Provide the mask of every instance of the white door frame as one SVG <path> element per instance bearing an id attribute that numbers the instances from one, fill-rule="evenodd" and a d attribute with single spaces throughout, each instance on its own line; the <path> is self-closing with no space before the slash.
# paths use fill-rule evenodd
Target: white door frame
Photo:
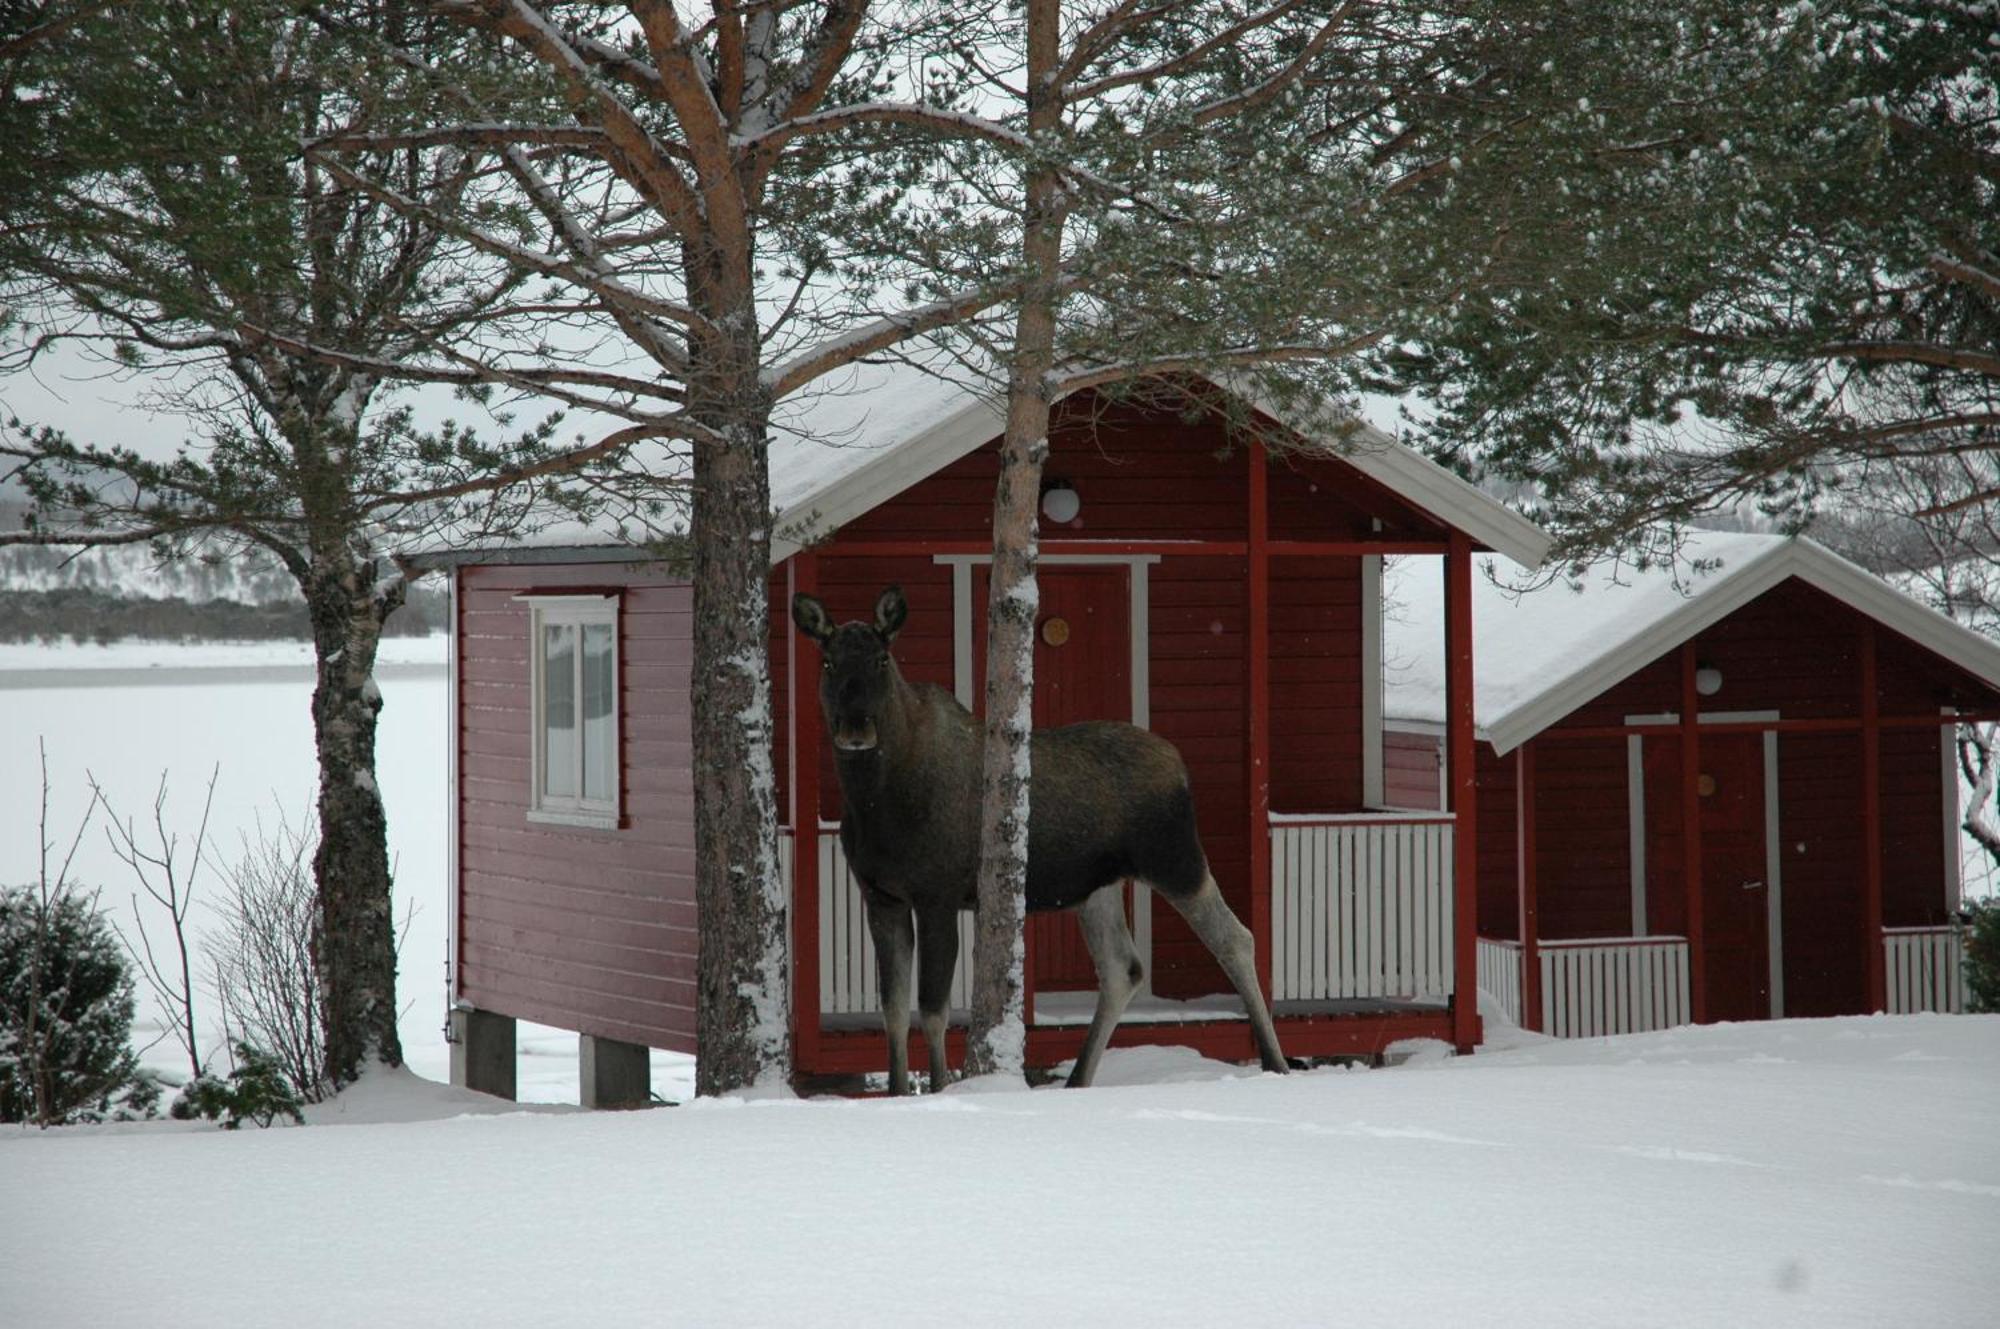
<path id="1" fill-rule="evenodd" d="M 1039 564 L 1050 566 L 1122 566 L 1128 571 L 1130 721 L 1141 728 L 1150 728 L 1149 568 L 1161 558 L 1156 554 L 1041 554 Z M 933 556 L 933 562 L 951 567 L 953 579 L 953 651 L 955 696 L 969 710 L 977 710 L 973 693 L 974 665 L 973 568 L 991 564 L 991 554 L 943 554 Z M 1133 935 L 1145 974 L 1137 995 L 1148 996 L 1152 991 L 1152 912 L 1150 887 L 1133 883 Z"/>
<path id="2" fill-rule="evenodd" d="M 1778 731 L 1768 728 L 1761 733 L 1763 739 L 1768 990 L 1771 1019 L 1784 1018 L 1782 846 L 1779 823 Z M 1628 807 L 1632 884 L 1633 936 L 1647 936 L 1646 918 L 1645 847 L 1646 834 L 1643 747 L 1644 735 L 1628 735 Z M 1698 723 L 1773 723 L 1783 718 L 1778 710 L 1710 712 L 1698 715 Z M 1627 725 L 1679 724 L 1679 712 L 1626 715 Z"/>

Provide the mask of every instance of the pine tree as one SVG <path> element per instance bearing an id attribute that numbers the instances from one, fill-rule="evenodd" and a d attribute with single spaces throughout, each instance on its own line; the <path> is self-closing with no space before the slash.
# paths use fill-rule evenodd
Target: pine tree
<path id="1" fill-rule="evenodd" d="M 23 338 L 2 368 L 24 368 L 51 345 L 80 342 L 127 370 L 162 370 L 169 403 L 193 421 L 198 438 L 164 461 L 120 439 L 72 439 L 54 430 L 10 421 L 0 443 L 36 505 L 28 529 L 0 533 L 0 543 L 149 544 L 163 557 L 220 556 L 253 546 L 275 555 L 304 596 L 316 652 L 314 718 L 320 834 L 314 869 L 320 915 L 318 953 L 330 1071 L 349 1083 L 372 1061 L 400 1062 L 386 813 L 374 773 L 380 694 L 372 675 L 383 624 L 408 595 L 396 548 L 429 532 L 506 527 L 519 510 L 490 491 L 604 461 L 601 451 L 557 448 L 546 426 L 494 444 L 459 429 L 425 435 L 387 394 L 412 360 L 509 299 L 521 276 L 342 182 L 303 155 L 306 141 L 361 129 L 429 94 L 405 55 L 413 44 L 446 42 L 457 30 L 409 6 L 133 1 L 83 8 L 77 21 L 12 57 L 4 114 L 24 132 L 8 143 L 8 167 L 32 186 L 0 198 L 0 291 Z M 461 194 L 479 187 L 466 162 L 391 148 L 370 156 L 370 166 L 408 188 Z M 466 374 L 431 373 L 432 380 L 475 386 Z"/>

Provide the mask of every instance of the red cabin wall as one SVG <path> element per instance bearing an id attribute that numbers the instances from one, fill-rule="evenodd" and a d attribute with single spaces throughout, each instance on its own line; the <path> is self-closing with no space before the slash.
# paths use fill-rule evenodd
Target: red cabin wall
<path id="1" fill-rule="evenodd" d="M 691 592 L 657 564 L 467 566 L 460 570 L 460 996 L 483 1009 L 655 1047 L 693 1050 L 695 944 L 690 736 Z M 1250 454 L 1218 424 L 1094 398 L 1064 404 L 1052 432 L 1047 474 L 1076 486 L 1084 508 L 1072 523 L 1044 525 L 1043 539 L 1234 542 L 1235 550 L 1164 549 L 1148 569 L 1150 722 L 1188 761 L 1205 848 L 1226 898 L 1247 923 L 1264 884 L 1249 881 L 1246 593 Z M 1271 806 L 1275 811 L 1344 812 L 1361 810 L 1361 580 L 1358 556 L 1271 559 Z M 622 587 L 620 704 L 625 827 L 615 832 L 529 824 L 528 608 L 512 599 L 524 591 Z M 911 544 L 987 545 L 998 448 L 990 443 L 846 525 L 814 551 L 817 591 L 837 619 L 867 618 L 882 587 L 901 584 L 912 612 L 895 650 L 907 677 L 953 687 L 952 569 Z M 1296 540 L 1442 540 L 1438 525 L 1340 461 L 1291 455 L 1270 462 L 1270 538 Z M 792 569 L 779 567 L 770 581 L 770 644 L 780 820 L 790 821 L 792 669 L 804 649 L 789 621 Z M 1177 998 L 1227 990 L 1227 981 L 1171 908 L 1156 901 L 1152 975 L 1156 992 Z M 821 816 L 837 819 L 841 801 L 829 750 L 820 743 Z"/>
<path id="2" fill-rule="evenodd" d="M 1177 745 L 1189 767 L 1204 845 L 1223 894 L 1243 919 L 1251 916 L 1246 785 L 1246 559 L 1238 553 L 1167 552 L 1148 568 L 1150 727 Z M 1092 396 L 1063 404 L 1052 426 L 1045 475 L 1074 485 L 1083 509 L 1071 523 L 1043 523 L 1042 539 L 1241 542 L 1247 538 L 1248 454 L 1222 425 Z M 1347 812 L 1361 809 L 1360 559 L 1342 556 L 1271 559 L 1271 807 L 1279 812 Z M 901 579 L 913 610 L 896 652 L 907 673 L 952 686 L 950 572 L 927 556 L 857 556 L 858 545 L 922 541 L 989 546 L 998 444 L 988 444 L 842 527 L 822 549 L 818 565 L 822 595 L 840 618 L 864 615 L 882 584 Z M 1268 486 L 1271 538 L 1301 540 L 1442 539 L 1437 525 L 1336 459 L 1280 455 L 1271 459 Z M 1219 968 L 1170 907 L 1155 903 L 1153 979 L 1156 992 L 1177 998 L 1228 990 Z M 838 794 L 830 757 L 822 756 L 822 804 L 836 817 Z"/>
<path id="3" fill-rule="evenodd" d="M 482 1009 L 622 1041 L 693 1052 L 696 948 L 690 739 L 691 591 L 654 564 L 462 567 L 458 627 L 459 997 Z M 619 636 L 620 778 L 625 827 L 614 831 L 537 824 L 527 821 L 531 771 L 528 609 L 515 595 L 581 588 L 622 588 Z"/>
<path id="4" fill-rule="evenodd" d="M 1384 802 L 1391 809 L 1434 811 L 1441 809 L 1442 738 L 1432 734 L 1385 730 L 1383 740 Z"/>
<path id="5" fill-rule="evenodd" d="M 1645 665 L 1536 739 L 1539 935 L 1545 939 L 1627 935 L 1631 931 L 1627 749 L 1624 737 L 1564 737 L 1564 730 L 1623 725 L 1630 716 L 1677 712 L 1681 704 L 1678 648 Z M 1858 732 L 1780 732 L 1777 747 L 1786 1012 L 1799 1016 L 1851 1013 L 1865 1009 L 1861 741 Z M 1788 581 L 1699 635 L 1696 659 L 1723 672 L 1722 689 L 1701 702 L 1705 711 L 1778 711 L 1783 719 L 1859 719 L 1861 615 L 1803 583 Z M 1884 926 L 1944 923 L 1944 790 L 1937 728 L 1889 728 L 1881 730 Z M 1685 887 L 1677 851 L 1681 800 L 1675 737 L 1646 736 L 1647 817 L 1655 832 L 1648 858 L 1648 926 L 1658 934 L 1685 931 Z M 1878 628 L 1880 712 L 1886 717 L 1936 714 L 1939 705 L 1978 702 L 1957 672 L 1897 635 Z M 1513 937 L 1516 887 L 1512 866 L 1485 851 L 1513 835 L 1513 807 L 1482 800 L 1481 931 Z"/>

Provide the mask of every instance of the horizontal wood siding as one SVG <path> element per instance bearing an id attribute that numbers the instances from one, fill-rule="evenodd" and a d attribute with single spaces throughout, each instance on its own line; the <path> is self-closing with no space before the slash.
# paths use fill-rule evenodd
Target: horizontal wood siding
<path id="1" fill-rule="evenodd" d="M 1362 810 L 1361 755 L 1361 585 L 1359 556 L 1319 558 L 1272 558 L 1270 564 L 1271 811 L 1282 813 L 1339 813 Z"/>
<path id="2" fill-rule="evenodd" d="M 1516 830 L 1517 777 L 1514 753 L 1497 757 L 1486 743 L 1475 744 L 1478 822 L 1477 932 L 1490 937 L 1512 937 L 1518 932 L 1518 838 Z"/>
<path id="3" fill-rule="evenodd" d="M 594 565 L 467 567 L 461 571 L 459 633 L 459 917 L 460 997 L 482 1009 L 623 1041 L 693 1052 L 696 937 L 688 687 L 691 656 L 691 592 L 656 565 Z M 619 830 L 576 829 L 530 823 L 529 614 L 515 595 L 620 587 L 620 783 L 625 825 Z"/>
<path id="4" fill-rule="evenodd" d="M 1383 736 L 1384 800 L 1388 808 L 1415 810 L 1441 810 L 1441 778 L 1443 759 L 1443 740 L 1435 735 L 1386 730 Z"/>
<path id="5" fill-rule="evenodd" d="M 1700 699 L 1703 711 L 1779 711 L 1786 719 L 1859 718 L 1859 638 L 1863 617 L 1815 588 L 1795 580 L 1780 584 L 1699 635 L 1695 643 L 1700 663 L 1720 670 L 1723 684 L 1716 694 Z M 1936 713 L 1942 704 L 1990 705 L 1991 693 L 1922 649 L 1883 628 L 1880 633 L 1878 676 L 1884 717 Z M 1675 647 L 1559 721 L 1558 729 L 1624 723 L 1628 715 L 1676 712 L 1680 707 L 1678 651 Z"/>
<path id="6" fill-rule="evenodd" d="M 1441 540 L 1448 534 L 1442 525 L 1407 502 L 1363 476 L 1345 461 L 1295 452 L 1272 451 L 1267 489 L 1272 540 L 1332 540 L 1336 539 Z"/>
<path id="7" fill-rule="evenodd" d="M 1167 557 L 1150 570 L 1150 671 L 1152 728 L 1177 746 L 1189 768 L 1203 844 L 1224 896 L 1241 919 L 1250 917 L 1245 786 L 1245 561 L 1240 558 Z M 1227 981 L 1207 951 L 1170 906 L 1154 900 L 1153 983 L 1157 994 L 1178 998 L 1228 991 Z"/>
<path id="8" fill-rule="evenodd" d="M 1622 739 L 1560 742 L 1536 740 L 1536 859 L 1539 930 L 1543 937 L 1625 936 L 1631 932 L 1631 877 L 1626 744 Z M 1514 811 L 1511 802 L 1482 804 L 1482 836 L 1508 837 L 1513 833 Z M 1511 873 L 1503 871 L 1497 891 L 1482 869 L 1482 898 L 1512 897 L 1517 889 Z M 1490 922 L 1500 936 L 1516 930 L 1500 909 Z"/>
<path id="9" fill-rule="evenodd" d="M 1042 522 L 1044 539 L 1245 539 L 1247 480 L 1240 452 L 1231 459 L 1231 442 L 1219 421 L 1189 423 L 1090 394 L 1059 405 L 1052 423 L 1046 477 L 1068 481 L 1082 500 L 1079 515 L 1069 523 Z M 839 542 L 925 540 L 990 542 L 993 494 L 998 472 L 997 438 L 841 528 Z"/>
<path id="10" fill-rule="evenodd" d="M 1880 743 L 1883 814 L 1883 925 L 1892 928 L 1938 926 L 1948 921 L 1944 888 L 1946 846 L 1943 835 L 1944 791 L 1940 775 L 1939 734 L 1935 729 L 1884 729 Z"/>

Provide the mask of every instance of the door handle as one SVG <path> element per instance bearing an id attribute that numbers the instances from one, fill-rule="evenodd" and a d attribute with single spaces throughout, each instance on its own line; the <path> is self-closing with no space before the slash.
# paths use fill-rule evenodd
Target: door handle
<path id="1" fill-rule="evenodd" d="M 1760 889 L 1764 887 L 1765 883 L 1760 880 L 1753 880 L 1741 883 L 1741 889 L 1746 891 Z"/>

